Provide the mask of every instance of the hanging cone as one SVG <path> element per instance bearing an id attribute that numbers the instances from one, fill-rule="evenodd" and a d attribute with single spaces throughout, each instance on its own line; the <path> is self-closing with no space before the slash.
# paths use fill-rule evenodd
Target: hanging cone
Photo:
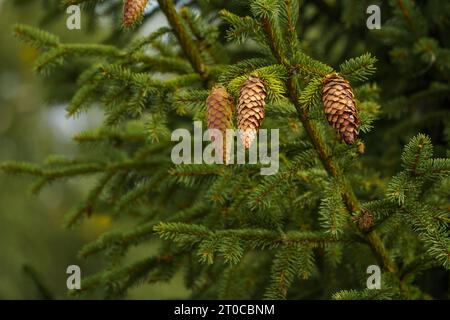
<path id="1" fill-rule="evenodd" d="M 123 17 L 123 21 L 122 23 L 124 28 L 128 28 L 134 25 L 141 17 L 144 12 L 146 6 L 148 2 L 148 0 L 125 0 L 124 2 Z"/>
<path id="2" fill-rule="evenodd" d="M 357 217 L 358 227 L 362 230 L 367 231 L 371 229 L 374 225 L 374 219 L 373 214 L 367 211 L 363 210 L 359 216 Z"/>
<path id="3" fill-rule="evenodd" d="M 241 87 L 238 102 L 237 115 L 237 119 L 240 138 L 245 148 L 250 148 L 251 143 L 253 142 L 262 123 L 265 113 L 264 109 L 265 105 L 265 99 L 267 95 L 264 84 L 260 78 L 255 76 L 250 76 L 246 82 Z"/>
<path id="4" fill-rule="evenodd" d="M 223 155 L 224 164 L 228 164 L 230 156 L 231 138 L 227 136 L 226 129 L 230 129 L 232 124 L 232 117 L 234 106 L 233 99 L 223 86 L 214 86 L 212 89 L 206 101 L 207 109 L 207 115 L 208 129 L 219 129 L 222 135 L 222 148 L 215 149 Z M 216 141 L 217 137 L 213 132 L 210 137 L 211 141 Z"/>
<path id="5" fill-rule="evenodd" d="M 324 111 L 329 124 L 334 127 L 341 136 L 345 143 L 352 145 L 358 136 L 359 121 L 353 91 L 348 81 L 336 74 L 330 74 L 324 81 L 322 91 L 322 99 L 324 107 Z"/>

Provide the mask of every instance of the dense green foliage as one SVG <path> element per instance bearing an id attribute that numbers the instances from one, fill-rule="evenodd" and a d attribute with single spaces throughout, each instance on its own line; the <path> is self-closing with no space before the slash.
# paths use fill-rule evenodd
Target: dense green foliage
<path id="1" fill-rule="evenodd" d="M 450 128 L 448 116 L 450 53 L 445 29 L 449 27 L 450 7 L 446 1 L 392 1 L 382 6 L 383 25 L 381 30 L 370 31 L 365 26 L 367 1 L 296 1 L 292 0 L 196 1 L 177 9 L 171 0 L 159 0 L 145 15 L 143 21 L 153 18 L 161 9 L 169 23 L 148 35 L 132 37 L 137 31 L 113 30 L 103 43 L 91 44 L 64 43 L 56 36 L 30 26 L 16 25 L 15 35 L 41 51 L 34 70 L 48 77 L 72 71 L 70 65 L 77 64 L 79 72 L 73 94 L 69 92 L 67 110 L 69 117 L 98 106 L 104 111 L 104 124 L 98 130 L 78 133 L 74 138 L 79 144 L 93 146 L 87 156 L 75 158 L 52 156 L 42 165 L 18 162 L 3 163 L 0 168 L 5 172 L 36 175 L 35 193 L 56 180 L 87 175 L 97 176 L 97 183 L 85 200 L 66 215 L 67 226 L 72 226 L 100 210 L 108 212 L 117 219 L 132 217 L 137 224 L 128 230 L 113 230 L 79 250 L 82 258 L 102 253 L 111 265 L 102 272 L 82 280 L 82 291 L 101 288 L 107 297 L 120 297 L 133 285 L 168 280 L 181 271 L 193 298 L 264 298 L 409 299 L 429 297 L 428 287 L 416 281 L 422 273 L 429 272 L 433 283 L 450 268 L 449 214 L 450 166 L 449 154 Z M 170 133 L 177 128 L 191 128 L 193 119 L 205 121 L 205 100 L 212 85 L 221 82 L 235 98 L 243 81 L 251 74 L 262 78 L 267 88 L 267 114 L 263 128 L 280 128 L 280 171 L 274 176 L 260 176 L 258 165 L 173 165 L 170 156 L 171 147 Z M 320 96 L 322 80 L 335 71 L 350 81 L 354 89 L 361 120 L 361 140 L 351 146 L 344 145 L 326 121 Z M 152 241 L 160 245 L 160 253 L 132 263 L 125 258 L 129 247 Z M 97 5 L 119 25 L 120 1 L 88 1 L 83 12 L 94 14 Z M 367 266 L 377 264 L 382 271 L 382 290 L 366 290 Z M 430 288 L 441 297 L 449 295 L 447 283 Z M 359 221 L 366 212 L 373 216 L 373 224 L 364 228 Z M 368 82 L 374 74 L 378 83 Z M 54 83 L 48 90 L 58 90 Z"/>

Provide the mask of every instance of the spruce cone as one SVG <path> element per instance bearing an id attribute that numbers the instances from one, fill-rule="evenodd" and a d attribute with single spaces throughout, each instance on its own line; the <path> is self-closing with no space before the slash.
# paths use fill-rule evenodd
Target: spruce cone
<path id="1" fill-rule="evenodd" d="M 329 123 L 331 125 L 338 131 L 345 143 L 350 144 L 354 143 L 358 135 L 359 121 L 356 106 L 352 89 L 348 81 L 336 74 L 331 74 L 325 79 L 322 90 L 322 99 L 326 116 Z"/>
<path id="2" fill-rule="evenodd" d="M 222 153 L 223 157 L 224 163 L 228 164 L 230 152 L 231 137 L 227 137 L 226 130 L 227 129 L 231 128 L 231 122 L 234 106 L 233 99 L 223 86 L 214 86 L 212 89 L 206 101 L 207 107 L 207 120 L 209 129 L 218 129 L 222 134 L 223 143 L 222 145 L 223 149 L 217 148 L 218 152 Z M 210 136 L 211 141 L 215 141 L 217 137 L 212 132 Z"/>
<path id="3" fill-rule="evenodd" d="M 134 23 L 138 21 L 144 12 L 146 6 L 148 2 L 148 0 L 125 0 L 124 2 L 123 17 L 123 27 L 127 28 L 131 27 Z"/>
<path id="4" fill-rule="evenodd" d="M 254 140 L 264 118 L 265 113 L 264 109 L 265 103 L 265 99 L 267 95 L 263 82 L 259 77 L 254 76 L 250 76 L 240 89 L 240 93 L 238 101 L 237 116 L 238 127 L 241 140 L 245 148 L 249 148 L 251 144 Z"/>
<path id="5" fill-rule="evenodd" d="M 370 212 L 366 211 L 363 210 L 362 212 L 357 219 L 359 228 L 362 230 L 367 231 L 374 226 L 374 218 L 372 214 Z"/>

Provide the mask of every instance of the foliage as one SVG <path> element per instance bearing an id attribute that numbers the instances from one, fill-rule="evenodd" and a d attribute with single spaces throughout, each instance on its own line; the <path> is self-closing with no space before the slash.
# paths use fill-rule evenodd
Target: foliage
<path id="1" fill-rule="evenodd" d="M 431 85 L 424 92 L 404 79 L 395 79 L 399 85 L 382 100 L 378 86 L 366 82 L 374 74 L 376 59 L 370 52 L 336 61 L 337 69 L 323 62 L 320 49 L 308 48 L 309 41 L 303 28 L 314 19 L 307 12 L 324 8 L 330 19 L 339 9 L 335 2 L 318 1 L 315 5 L 286 0 L 251 0 L 241 15 L 226 9 L 218 10 L 207 1 L 177 10 L 172 0 L 159 0 L 159 9 L 165 14 L 170 25 L 138 39 L 115 44 L 64 44 L 55 36 L 30 26 L 16 25 L 14 34 L 42 51 L 35 64 L 35 71 L 51 76 L 71 58 L 79 58 L 86 62 L 86 68 L 79 74 L 76 93 L 68 103 L 67 112 L 71 116 L 95 106 L 103 108 L 105 121 L 100 129 L 75 135 L 76 142 L 95 145 L 89 157 L 69 159 L 54 156 L 42 165 L 16 162 L 3 163 L 0 167 L 5 172 L 31 175 L 38 177 L 35 192 L 59 179 L 91 175 L 97 177 L 97 183 L 83 203 L 67 214 L 67 225 L 71 226 L 94 214 L 101 208 L 116 218 L 133 217 L 137 224 L 127 230 L 113 230 L 80 250 L 82 257 L 104 253 L 111 263 L 110 268 L 85 280 L 83 291 L 105 286 L 109 297 L 122 296 L 132 285 L 170 280 L 177 271 L 182 271 L 194 298 L 234 297 L 280 299 L 304 297 L 301 286 L 306 281 L 317 284 L 315 289 L 309 288 L 311 297 L 343 299 L 420 298 L 424 295 L 413 281 L 420 273 L 437 266 L 446 270 L 450 269 L 449 216 L 448 194 L 450 163 L 449 158 L 433 158 L 431 139 L 425 134 L 417 134 L 404 148 L 397 174 L 388 179 L 383 168 L 389 157 L 375 165 L 376 152 L 361 158 L 363 141 L 349 147 L 341 143 L 323 115 L 320 93 L 322 81 L 329 73 L 337 72 L 350 81 L 354 87 L 362 124 L 363 138 L 376 128 L 385 139 L 392 139 L 393 132 L 403 137 L 407 116 L 388 128 L 386 117 L 394 115 L 392 103 L 410 108 L 419 107 L 438 91 L 449 101 L 447 71 L 450 57 L 444 44 L 427 36 L 430 28 L 419 7 L 408 1 L 391 2 L 392 18 L 381 32 L 385 40 L 402 39 L 389 53 L 411 69 L 418 68 L 417 59 L 426 64 L 427 79 L 419 81 Z M 237 98 L 240 86 L 251 73 L 262 77 L 268 91 L 266 128 L 280 128 L 280 170 L 276 176 L 260 176 L 255 165 L 174 165 L 170 159 L 170 132 L 181 127 L 188 127 L 193 120 L 204 120 L 204 100 L 211 85 L 221 83 Z M 150 242 L 159 243 L 163 239 L 159 253 L 131 264 L 121 265 L 130 246 Z M 364 288 L 365 282 L 360 280 L 371 263 L 379 265 L 388 279 L 384 289 L 376 293 Z M 374 224 L 369 231 L 361 229 L 356 221 L 364 210 L 374 215 Z M 437 103 L 420 115 L 426 119 L 442 113 L 445 104 Z M 345 1 L 343 14 L 347 14 L 355 1 Z M 354 25 L 353 17 L 345 15 L 346 23 Z M 444 15 L 436 24 L 449 24 Z M 417 15 L 417 23 L 403 20 Z M 329 33 L 337 34 L 334 24 Z M 318 53 L 315 59 L 309 51 Z"/>

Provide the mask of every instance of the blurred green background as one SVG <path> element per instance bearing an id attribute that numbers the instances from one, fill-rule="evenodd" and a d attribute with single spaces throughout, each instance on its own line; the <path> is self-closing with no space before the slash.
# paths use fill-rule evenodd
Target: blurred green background
<path id="1" fill-rule="evenodd" d="M 39 196 L 32 195 L 29 189 L 33 182 L 32 178 L 9 176 L 2 174 L 0 178 L 0 299 L 39 299 L 46 298 L 67 299 L 66 270 L 69 265 L 80 265 L 82 276 L 97 272 L 104 266 L 99 258 L 92 258 L 85 260 L 77 258 L 77 252 L 82 245 L 97 238 L 105 229 L 122 227 L 126 222 L 114 222 L 105 214 L 97 213 L 81 225 L 69 230 L 63 228 L 62 216 L 85 194 L 86 187 L 93 183 L 87 179 L 56 183 L 49 188 L 44 189 Z M 33 73 L 32 63 L 38 54 L 34 49 L 21 43 L 12 36 L 12 28 L 15 23 L 26 23 L 32 25 L 40 25 L 47 8 L 39 1 L 24 1 L 23 5 L 18 6 L 10 1 L 0 0 L 0 116 L 0 161 L 12 160 L 42 162 L 50 154 L 62 154 L 70 156 L 82 151 L 70 138 L 78 131 L 96 126 L 101 120 L 101 113 L 91 112 L 74 119 L 66 119 L 64 105 L 52 99 L 45 92 L 43 83 L 47 81 L 57 81 L 57 73 L 43 78 Z M 150 286 L 141 286 L 129 292 L 128 299 L 145 299 L 184 298 L 189 293 L 181 286 L 181 276 L 166 284 L 158 284 Z M 44 27 L 58 35 L 66 42 L 94 42 L 102 28 L 88 35 L 82 29 L 69 31 L 65 26 L 65 19 L 57 19 Z M 130 252 L 130 260 L 139 255 L 138 251 L 155 249 L 145 246 Z M 95 293 L 87 298 L 102 298 Z M 61 90 L 67 89 L 61 86 Z"/>

